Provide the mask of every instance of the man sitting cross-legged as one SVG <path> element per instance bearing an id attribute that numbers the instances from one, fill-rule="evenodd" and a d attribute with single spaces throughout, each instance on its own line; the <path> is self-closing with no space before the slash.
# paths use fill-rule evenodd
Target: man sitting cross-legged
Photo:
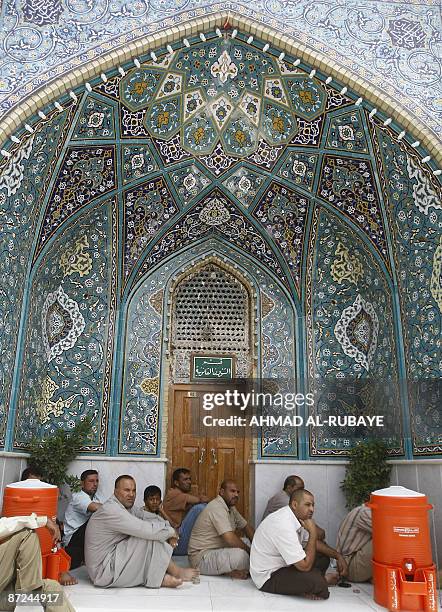
<path id="1" fill-rule="evenodd" d="M 26 516 L 4 517 L 0 519 L 0 610 L 14 610 L 16 601 L 10 602 L 8 597 L 14 597 L 18 594 L 42 596 L 42 602 L 49 602 L 44 606 L 47 612 L 74 612 L 74 609 L 64 594 L 62 589 L 56 581 L 42 578 L 42 559 L 39 539 L 34 530 L 40 527 L 47 526 L 56 544 L 60 539 L 59 527 L 48 517 L 44 517 L 34 515 Z"/>
<path id="2" fill-rule="evenodd" d="M 87 525 L 85 541 L 85 559 L 88 572 L 95 586 L 104 587 L 122 587 L 145 586 L 149 588 L 170 587 L 177 587 L 184 581 L 190 581 L 199 573 L 191 568 L 181 568 L 171 561 L 173 547 L 177 541 L 177 534 L 167 521 L 159 521 L 143 520 L 144 510 L 133 510 L 136 494 L 136 482 L 129 474 L 116 478 L 114 493 L 92 516 Z"/>
<path id="3" fill-rule="evenodd" d="M 269 515 L 257 528 L 252 544 L 250 562 L 250 574 L 257 588 L 265 592 L 290 595 L 298 595 L 311 599 L 327 599 L 329 595 L 328 586 L 336 583 L 337 575 L 325 576 L 331 556 L 337 560 L 338 570 L 342 576 L 347 574 L 347 566 L 342 556 L 324 542 L 317 540 L 317 528 L 312 518 L 314 509 L 314 497 L 308 490 L 300 489 L 292 493 L 289 505 Z M 303 544 L 303 527 L 308 533 L 308 540 L 304 551 Z"/>
<path id="4" fill-rule="evenodd" d="M 178 468 L 173 472 L 172 479 L 172 486 L 166 493 L 163 503 L 163 509 L 166 513 L 172 526 L 178 530 L 179 538 L 179 543 L 173 555 L 186 555 L 188 551 L 188 543 L 193 526 L 200 512 L 204 509 L 206 504 L 210 500 L 204 495 L 191 495 L 192 484 L 191 473 L 187 468 Z"/>
<path id="5" fill-rule="evenodd" d="M 248 575 L 250 547 L 236 534 L 237 529 L 243 532 L 252 541 L 254 530 L 240 514 L 235 506 L 239 498 L 239 490 L 235 482 L 231 480 L 226 480 L 220 485 L 219 496 L 211 501 L 201 513 L 196 521 L 192 531 L 189 543 L 189 559 L 191 566 L 199 568 L 202 574 L 209 575 L 226 575 L 236 578 L 246 579 Z"/>

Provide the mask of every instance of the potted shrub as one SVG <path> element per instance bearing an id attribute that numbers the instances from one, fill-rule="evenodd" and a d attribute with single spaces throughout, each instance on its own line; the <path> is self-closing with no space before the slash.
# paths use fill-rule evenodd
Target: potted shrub
<path id="1" fill-rule="evenodd" d="M 382 488 L 388 487 L 390 483 L 391 466 L 387 462 L 387 448 L 383 442 L 376 440 L 371 440 L 366 442 L 360 442 L 350 451 L 349 458 L 350 462 L 346 469 L 346 474 L 341 486 L 346 498 L 346 507 L 350 510 L 367 501 L 370 492 Z"/>
<path id="2" fill-rule="evenodd" d="M 28 459 L 28 464 L 34 466 L 40 470 L 43 476 L 44 481 L 57 486 L 61 489 L 62 485 L 67 484 L 73 492 L 81 490 L 81 482 L 79 478 L 75 476 L 68 475 L 67 470 L 69 465 L 76 457 L 82 446 L 87 438 L 91 428 L 91 420 L 88 416 L 83 421 L 79 421 L 73 429 L 67 431 L 59 428 L 52 436 L 41 439 L 34 437 L 31 442 L 29 448 L 30 457 Z"/>

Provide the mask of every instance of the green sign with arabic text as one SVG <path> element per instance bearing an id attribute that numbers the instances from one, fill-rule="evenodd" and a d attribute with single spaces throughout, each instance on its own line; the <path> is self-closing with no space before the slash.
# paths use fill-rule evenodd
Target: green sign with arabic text
<path id="1" fill-rule="evenodd" d="M 192 361 L 192 380 L 231 380 L 233 377 L 233 357 L 203 356 L 193 356 Z"/>

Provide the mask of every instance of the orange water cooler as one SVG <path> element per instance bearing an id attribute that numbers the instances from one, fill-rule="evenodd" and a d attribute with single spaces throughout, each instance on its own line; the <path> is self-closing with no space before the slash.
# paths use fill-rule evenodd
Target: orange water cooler
<path id="1" fill-rule="evenodd" d="M 2 515 L 6 517 L 19 516 L 28 516 L 33 513 L 39 516 L 47 516 L 55 522 L 57 513 L 58 491 L 57 487 L 36 479 L 30 479 L 10 484 L 5 487 L 4 491 Z M 62 549 L 53 552 L 53 542 L 51 534 L 46 527 L 35 529 L 39 538 L 42 556 L 42 569 L 43 577 L 58 580 L 60 573 L 70 569 L 70 556 Z"/>
<path id="2" fill-rule="evenodd" d="M 394 486 L 373 492 L 367 505 L 372 511 L 373 545 L 373 570 L 374 598 L 377 603 L 391 611 L 411 611 L 434 612 L 438 611 L 436 577 L 436 569 L 433 563 L 430 538 L 428 510 L 432 508 L 425 495 L 399 486 Z"/>

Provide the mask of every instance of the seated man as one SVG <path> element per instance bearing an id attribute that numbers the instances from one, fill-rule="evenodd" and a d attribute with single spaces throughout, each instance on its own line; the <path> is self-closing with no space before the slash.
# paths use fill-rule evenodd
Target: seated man
<path id="1" fill-rule="evenodd" d="M 163 503 L 163 508 L 170 520 L 172 526 L 178 529 L 179 539 L 178 547 L 174 550 L 174 555 L 186 555 L 190 536 L 193 526 L 199 514 L 205 508 L 205 503 L 209 501 L 208 497 L 203 495 L 195 496 L 190 493 L 192 484 L 190 469 L 182 468 L 178 468 L 173 472 L 172 479 L 172 487 L 166 493 Z"/>
<path id="2" fill-rule="evenodd" d="M 15 610 L 15 602 L 8 602 L 8 594 L 29 593 L 37 594 L 52 595 L 53 601 L 44 606 L 47 612 L 75 612 L 60 586 L 56 581 L 42 578 L 42 561 L 40 545 L 35 529 L 46 526 L 53 537 L 56 544 L 60 538 L 60 533 L 57 525 L 48 517 L 44 517 L 33 515 L 27 516 L 4 517 L 0 519 L 0 610 Z M 58 593 L 58 599 L 54 600 Z"/>
<path id="3" fill-rule="evenodd" d="M 296 490 L 304 488 L 304 481 L 298 475 L 290 475 L 284 480 L 283 490 L 278 492 L 269 499 L 265 510 L 262 519 L 263 520 L 270 514 L 288 505 L 292 493 Z"/>
<path id="4" fill-rule="evenodd" d="M 371 509 L 362 504 L 350 511 L 341 524 L 338 532 L 337 543 L 337 549 L 342 554 L 348 565 L 348 580 L 355 582 L 365 582 L 371 580 L 372 576 L 372 524 Z"/>
<path id="5" fill-rule="evenodd" d="M 193 528 L 189 543 L 189 560 L 192 567 L 198 568 L 203 575 L 226 575 L 236 578 L 244 579 L 248 577 L 250 547 L 237 535 L 236 530 L 243 531 L 251 541 L 255 531 L 240 514 L 235 506 L 239 498 L 239 491 L 235 482 L 231 480 L 226 480 L 221 483 L 218 497 L 208 503 L 197 519 Z"/>
<path id="6" fill-rule="evenodd" d="M 132 476 L 123 475 L 116 478 L 114 493 L 90 518 L 86 529 L 85 544 L 85 557 L 88 573 L 95 586 L 107 588 L 112 587 L 121 587 L 144 586 L 149 588 L 170 587 L 177 587 L 184 581 L 190 581 L 199 574 L 191 568 L 180 568 L 171 561 L 173 547 L 177 541 L 177 534 L 168 522 L 143 520 L 144 510 L 132 510 L 136 496 L 136 484 Z"/>
<path id="7" fill-rule="evenodd" d="M 336 551 L 317 539 L 316 526 L 312 518 L 314 509 L 314 496 L 304 488 L 292 492 L 289 505 L 269 515 L 257 528 L 252 544 L 250 560 L 250 574 L 257 588 L 265 592 L 290 595 L 297 595 L 316 600 L 329 598 L 328 584 L 336 583 L 336 576 L 329 578 L 325 576 L 330 557 L 337 558 L 339 573 L 346 575 L 346 564 L 341 555 Z M 302 545 L 302 533 L 303 527 L 309 535 L 305 550 Z"/>
<path id="8" fill-rule="evenodd" d="M 21 479 L 19 480 L 24 481 L 30 479 L 35 479 L 40 480 L 43 478 L 43 474 L 41 472 L 37 467 L 30 465 L 24 469 L 21 475 Z"/>
<path id="9" fill-rule="evenodd" d="M 153 519 L 167 521 L 175 528 L 176 526 L 165 512 L 161 500 L 161 489 L 154 485 L 150 485 L 145 489 L 143 499 L 144 497 L 144 505 L 143 509 L 145 514 L 142 520 L 146 520 L 147 516 L 151 520 Z"/>
<path id="10" fill-rule="evenodd" d="M 262 519 L 263 520 L 270 514 L 288 505 L 293 492 L 300 489 L 304 489 L 304 482 L 302 478 L 296 475 L 291 475 L 286 478 L 284 483 L 283 490 L 277 493 L 269 499 Z M 317 538 L 319 540 L 325 540 L 325 530 L 316 524 Z M 309 535 L 304 531 L 305 545 Z"/>
<path id="11" fill-rule="evenodd" d="M 24 469 L 21 475 L 21 481 L 30 480 L 40 480 L 44 477 L 40 469 L 34 465 L 30 465 Z M 67 571 L 59 573 L 58 581 L 64 586 L 69 586 L 74 585 L 78 583 L 77 579 L 73 576 Z M 61 532 L 63 532 L 63 525 L 57 518 L 56 520 L 57 525 Z M 72 562 L 71 567 L 72 569 Z"/>
<path id="12" fill-rule="evenodd" d="M 80 492 L 73 493 L 72 497 L 66 509 L 64 520 L 64 533 L 63 542 L 66 552 L 71 556 L 71 569 L 75 569 L 84 563 L 84 540 L 87 523 L 92 514 L 102 505 L 97 493 L 99 482 L 98 472 L 95 470 L 86 470 L 81 474 L 80 479 L 82 484 L 82 488 Z"/>

